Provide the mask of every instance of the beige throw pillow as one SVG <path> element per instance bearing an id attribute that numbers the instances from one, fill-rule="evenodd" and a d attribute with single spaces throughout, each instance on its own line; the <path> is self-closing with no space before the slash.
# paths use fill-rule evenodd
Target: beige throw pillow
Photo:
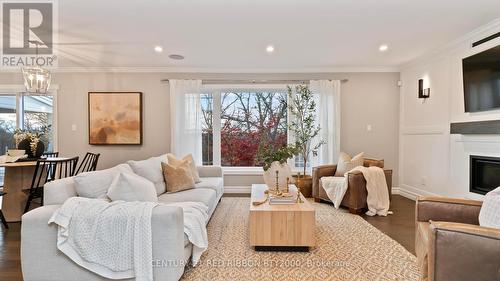
<path id="1" fill-rule="evenodd" d="M 351 156 L 343 152 L 341 152 L 337 166 L 337 168 L 335 174 L 336 177 L 343 177 L 345 173 L 349 172 L 349 171 L 358 166 L 363 166 L 364 158 L 363 159 L 364 153 L 365 152 L 362 152 L 352 158 L 351 157 Z"/>
<path id="2" fill-rule="evenodd" d="M 197 183 L 201 182 L 199 174 L 193 157 L 191 154 L 187 155 L 181 159 L 175 158 L 177 157 L 173 154 L 169 153 L 168 155 L 167 153 L 167 163 L 168 163 L 174 166 L 178 166 L 182 163 L 180 162 L 187 160 L 189 163 L 189 169 L 195 182 L 196 183 Z"/>
<path id="3" fill-rule="evenodd" d="M 195 182 L 193 178 L 190 170 L 190 166 L 189 161 L 185 160 L 180 163 L 180 165 L 176 166 L 162 162 L 161 164 L 164 178 L 166 186 L 167 193 L 172 193 L 184 190 L 191 189 L 195 187 Z"/>

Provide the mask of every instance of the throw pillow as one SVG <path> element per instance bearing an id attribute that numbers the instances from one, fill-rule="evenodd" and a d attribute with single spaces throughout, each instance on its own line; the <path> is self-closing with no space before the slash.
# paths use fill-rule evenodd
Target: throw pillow
<path id="1" fill-rule="evenodd" d="M 363 166 L 364 158 L 363 159 L 364 153 L 365 152 L 362 152 L 355 156 L 351 158 L 351 156 L 346 153 L 342 152 L 341 152 L 337 166 L 336 172 L 335 173 L 335 177 L 342 177 L 348 172 L 354 168 L 358 166 Z"/>
<path id="2" fill-rule="evenodd" d="M 189 168 L 195 182 L 195 183 L 199 183 L 201 182 L 199 174 L 193 157 L 191 154 L 187 155 L 181 159 L 175 158 L 177 157 L 173 154 L 169 153 L 167 156 L 168 163 L 175 166 L 179 166 L 182 161 L 187 160 L 189 161 Z"/>
<path id="3" fill-rule="evenodd" d="M 487 227 L 496 228 L 500 229 L 500 187 L 497 187 L 496 189 L 489 192 L 485 195 L 483 203 L 480 211 L 479 218 L 479 222 L 480 226 Z"/>
<path id="4" fill-rule="evenodd" d="M 107 198 L 106 194 L 114 178 L 118 173 L 123 172 L 134 173 L 128 164 L 120 164 L 120 165 L 104 170 L 81 173 L 74 177 L 75 187 L 76 192 L 80 197 L 91 198 Z"/>
<path id="5" fill-rule="evenodd" d="M 195 187 L 195 182 L 192 176 L 190 169 L 190 165 L 188 161 L 184 159 L 180 165 L 176 166 L 166 163 L 162 162 L 161 165 L 165 182 L 166 183 L 167 193 L 172 193 L 193 188 Z"/>
<path id="6" fill-rule="evenodd" d="M 158 202 L 156 191 L 154 184 L 150 181 L 138 175 L 131 173 L 127 173 L 121 172 L 117 175 L 116 175 L 108 190 L 107 195 L 112 201 L 122 200 L 127 202 L 134 201 Z"/>
<path id="7" fill-rule="evenodd" d="M 148 159 L 139 161 L 135 161 L 131 160 L 127 162 L 135 173 L 140 176 L 154 183 L 157 195 L 163 194 L 166 190 L 165 181 L 164 183 L 161 165 L 162 162 L 166 161 L 166 155 L 160 155 L 162 156 L 152 157 Z"/>

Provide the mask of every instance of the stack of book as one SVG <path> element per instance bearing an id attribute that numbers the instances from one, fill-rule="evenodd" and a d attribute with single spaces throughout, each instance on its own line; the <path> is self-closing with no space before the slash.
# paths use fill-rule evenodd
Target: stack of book
<path id="1" fill-rule="evenodd" d="M 295 196 L 289 195 L 291 196 L 277 196 L 271 195 L 269 198 L 269 204 L 274 205 L 289 205 L 294 204 L 296 203 L 296 199 Z"/>

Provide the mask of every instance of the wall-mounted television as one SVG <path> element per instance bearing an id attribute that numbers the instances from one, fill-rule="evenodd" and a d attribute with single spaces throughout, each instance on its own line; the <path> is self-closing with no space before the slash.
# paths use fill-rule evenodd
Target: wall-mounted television
<path id="1" fill-rule="evenodd" d="M 500 45 L 477 54 L 462 59 L 465 108 L 465 112 L 476 112 L 496 109 L 500 109 Z"/>

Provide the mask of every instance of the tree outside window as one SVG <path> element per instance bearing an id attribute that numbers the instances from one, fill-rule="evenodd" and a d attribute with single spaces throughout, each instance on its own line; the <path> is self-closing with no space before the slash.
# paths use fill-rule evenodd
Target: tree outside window
<path id="1" fill-rule="evenodd" d="M 227 91 L 220 93 L 220 142 L 221 166 L 244 167 L 255 167 L 263 164 L 259 158 L 259 152 L 264 148 L 278 149 L 287 145 L 287 92 L 273 91 Z M 203 165 L 213 165 L 213 151 L 214 129 L 213 123 L 214 101 L 212 94 L 205 94 L 201 96 L 202 120 Z"/>

